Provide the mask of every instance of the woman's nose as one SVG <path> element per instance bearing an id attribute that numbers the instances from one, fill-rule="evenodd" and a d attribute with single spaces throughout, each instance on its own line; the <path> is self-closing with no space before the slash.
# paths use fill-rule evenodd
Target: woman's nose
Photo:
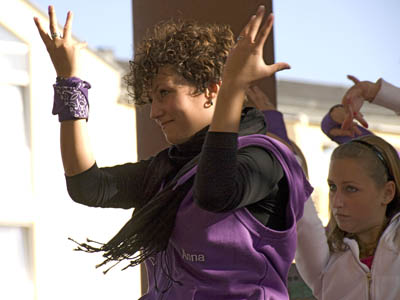
<path id="1" fill-rule="evenodd" d="M 153 101 L 151 104 L 150 114 L 150 118 L 154 120 L 159 118 L 162 114 L 162 109 L 158 101 L 154 100 Z"/>
<path id="2" fill-rule="evenodd" d="M 333 208 L 338 208 L 343 207 L 343 202 L 342 195 L 338 192 L 337 192 L 332 196 L 331 201 L 332 199 L 332 204 Z"/>

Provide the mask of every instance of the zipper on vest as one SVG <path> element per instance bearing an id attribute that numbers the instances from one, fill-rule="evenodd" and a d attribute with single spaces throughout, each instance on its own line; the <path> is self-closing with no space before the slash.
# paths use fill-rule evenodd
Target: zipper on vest
<path id="1" fill-rule="evenodd" d="M 370 271 L 365 275 L 367 275 L 368 291 L 368 299 L 370 300 L 371 298 L 371 291 L 372 275 Z"/>

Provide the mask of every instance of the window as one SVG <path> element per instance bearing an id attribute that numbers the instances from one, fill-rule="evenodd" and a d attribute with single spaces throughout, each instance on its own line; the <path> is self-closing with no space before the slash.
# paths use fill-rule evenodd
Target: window
<path id="1" fill-rule="evenodd" d="M 34 299 L 33 255 L 30 228 L 22 226 L 10 226 L 11 221 L 13 225 L 20 220 L 15 220 L 10 216 L 14 216 L 25 207 L 23 203 L 32 200 L 31 174 L 30 119 L 28 89 L 29 82 L 28 61 L 28 46 L 22 42 L 6 29 L 0 25 L 0 104 L 2 109 L 0 120 L 0 135 L 1 147 L 0 164 L 1 168 L 0 179 L 0 186 L 2 193 L 0 204 L 1 215 L 7 216 L 8 220 L 0 219 L 0 280 L 1 284 L 0 293 L 0 299 L 15 300 L 29 300 Z"/>
<path id="2" fill-rule="evenodd" d="M 0 226 L 0 237 L 1 245 L 0 252 L 0 280 L 3 284 L 0 290 L 0 299 L 17 300 L 27 300 L 34 299 L 34 288 L 32 255 L 32 246 L 30 230 L 26 227 L 14 226 Z"/>
<path id="3" fill-rule="evenodd" d="M 28 61 L 28 47 L 11 33 L 0 25 L 0 90 L 2 111 L 0 121 L 0 132 L 1 148 L 0 163 L 2 170 L 0 177 L 0 185 L 4 193 L 0 200 L 0 206 L 4 205 L 3 201 L 28 201 L 31 196 L 31 171 L 30 142 L 30 110 L 28 94 L 27 90 L 29 82 Z"/>

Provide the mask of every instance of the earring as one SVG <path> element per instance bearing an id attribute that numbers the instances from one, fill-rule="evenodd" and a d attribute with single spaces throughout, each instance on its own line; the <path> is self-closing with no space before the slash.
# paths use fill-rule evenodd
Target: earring
<path id="1" fill-rule="evenodd" d="M 212 106 L 213 105 L 213 101 L 211 100 L 208 101 L 204 103 L 204 108 L 208 108 Z"/>

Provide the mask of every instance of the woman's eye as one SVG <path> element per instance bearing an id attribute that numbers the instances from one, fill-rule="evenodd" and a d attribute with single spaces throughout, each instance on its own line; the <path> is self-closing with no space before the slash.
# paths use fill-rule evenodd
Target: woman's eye
<path id="1" fill-rule="evenodd" d="M 162 97 L 168 95 L 169 93 L 169 91 L 165 90 L 160 90 L 160 94 Z"/>
<path id="2" fill-rule="evenodd" d="M 149 97 L 148 96 L 148 100 L 150 104 L 153 102 L 153 99 Z"/>
<path id="3" fill-rule="evenodd" d="M 354 193 L 354 192 L 358 191 L 358 189 L 352 186 L 347 186 L 346 189 L 347 192 Z"/>
<path id="4" fill-rule="evenodd" d="M 329 189 L 331 192 L 336 191 L 336 185 L 332 184 L 328 184 L 329 188 Z"/>

